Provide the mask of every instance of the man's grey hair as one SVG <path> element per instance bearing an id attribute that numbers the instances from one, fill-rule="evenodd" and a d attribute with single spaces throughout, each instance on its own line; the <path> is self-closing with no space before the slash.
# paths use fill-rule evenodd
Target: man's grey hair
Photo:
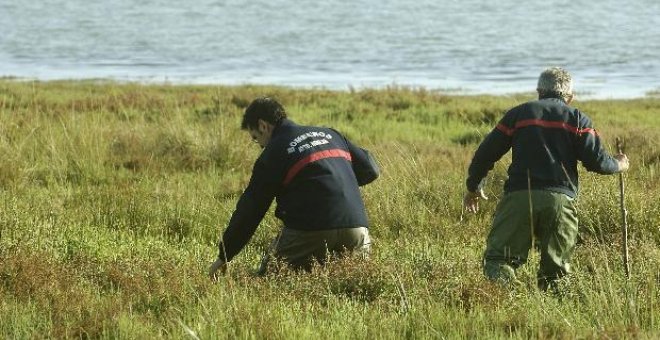
<path id="1" fill-rule="evenodd" d="M 541 94 L 547 96 L 555 95 L 566 99 L 573 94 L 573 83 L 572 78 L 569 72 L 559 67 L 553 67 L 545 70 L 541 73 L 538 80 L 537 91 Z"/>

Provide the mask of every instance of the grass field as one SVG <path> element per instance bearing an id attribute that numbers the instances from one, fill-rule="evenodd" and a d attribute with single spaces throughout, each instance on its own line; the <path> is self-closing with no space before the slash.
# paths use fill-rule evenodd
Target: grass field
<path id="1" fill-rule="evenodd" d="M 574 104 L 590 116 L 611 152 L 616 136 L 625 139 L 632 170 L 625 174 L 633 278 L 625 281 L 621 259 L 618 176 L 599 176 L 582 171 L 579 203 L 580 241 L 574 259 L 575 276 L 563 283 L 565 294 L 561 299 L 536 290 L 537 253 L 520 272 L 521 285 L 509 290 L 483 280 L 480 264 L 491 217 L 501 192 L 510 156 L 506 155 L 489 175 L 487 193 L 491 198 L 477 215 L 462 214 L 461 203 L 467 166 L 477 145 L 509 107 L 533 98 L 532 94 L 512 96 L 449 96 L 419 89 L 396 88 L 339 92 L 268 87 L 151 86 L 105 82 L 18 82 L 0 79 L 0 338 L 228 338 L 304 339 L 313 338 L 603 338 L 660 338 L 660 96 L 634 100 L 579 101 Z M 381 178 L 363 189 L 375 245 L 372 258 L 367 262 L 334 264 L 307 274 L 287 273 L 262 279 L 252 276 L 262 251 L 280 226 L 270 212 L 245 250 L 232 263 L 229 274 L 213 285 L 205 274 L 216 253 L 216 244 L 248 179 L 253 162 L 260 150 L 239 127 L 242 111 L 259 94 L 278 97 L 296 122 L 334 127 L 373 153 L 381 165 Z"/>

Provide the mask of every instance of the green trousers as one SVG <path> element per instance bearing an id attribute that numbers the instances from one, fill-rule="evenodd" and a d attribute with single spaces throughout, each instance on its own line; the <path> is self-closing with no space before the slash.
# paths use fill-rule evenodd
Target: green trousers
<path id="1" fill-rule="evenodd" d="M 487 246 L 484 256 L 484 274 L 491 280 L 507 282 L 515 281 L 515 270 L 527 261 L 529 251 L 533 245 L 539 248 L 541 259 L 537 277 L 539 287 L 544 290 L 558 279 L 570 272 L 570 259 L 575 247 L 578 231 L 578 220 L 574 199 L 564 194 L 541 190 L 508 192 L 498 204 L 495 214 L 492 227 L 487 239 Z"/>

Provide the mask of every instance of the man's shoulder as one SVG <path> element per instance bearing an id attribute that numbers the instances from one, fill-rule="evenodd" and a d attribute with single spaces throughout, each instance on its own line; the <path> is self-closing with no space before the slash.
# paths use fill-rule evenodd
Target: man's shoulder
<path id="1" fill-rule="evenodd" d="M 516 115 L 522 112 L 527 112 L 537 110 L 544 106 L 545 105 L 538 100 L 529 100 L 531 101 L 524 102 L 514 106 L 507 110 L 506 115 Z"/>
<path id="2" fill-rule="evenodd" d="M 568 106 L 564 102 L 560 100 L 556 100 L 553 98 L 548 98 L 544 99 L 537 99 L 528 101 L 521 104 L 515 108 L 526 109 L 542 108 L 553 107 L 561 107 Z"/>
<path id="3" fill-rule="evenodd" d="M 319 126 L 306 125 L 288 124 L 290 125 L 283 126 L 282 133 L 278 134 L 277 139 L 278 141 L 288 143 L 290 139 L 302 138 L 303 139 L 311 137 L 315 137 L 321 135 L 326 135 L 332 133 L 338 133 L 337 131 L 331 128 Z"/>
<path id="4" fill-rule="evenodd" d="M 273 137 L 262 154 L 263 158 L 272 160 L 283 157 L 289 159 L 292 154 L 301 154 L 308 149 L 312 150 L 318 147 L 322 148 L 327 145 L 334 145 L 342 140 L 343 135 L 331 128 L 318 126 L 306 125 L 288 124 L 280 128 L 276 136 Z"/>
<path id="5" fill-rule="evenodd" d="M 532 100 L 522 103 L 512 108 L 507 112 L 508 114 L 525 113 L 535 113 L 539 114 L 550 111 L 557 112 L 565 112 L 572 115 L 586 116 L 584 113 L 574 107 L 571 106 L 562 100 L 553 98 L 542 99 Z"/>

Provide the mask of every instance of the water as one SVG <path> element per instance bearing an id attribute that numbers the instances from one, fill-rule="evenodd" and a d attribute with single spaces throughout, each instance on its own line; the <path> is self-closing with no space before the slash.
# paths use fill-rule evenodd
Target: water
<path id="1" fill-rule="evenodd" d="M 579 96 L 599 98 L 627 98 L 644 96 L 648 91 L 660 91 L 660 1 L 656 0 L 565 0 L 531 1 L 508 0 L 491 1 L 471 0 L 353 0 L 296 1 L 274 0 L 198 0 L 189 2 L 162 0 L 53 0 L 31 1 L 0 0 L 0 76 L 47 80 L 58 79 L 106 78 L 131 81 L 206 84 L 268 84 L 339 89 L 400 85 L 471 94 L 484 93 L 500 94 L 535 90 L 537 75 L 547 66 L 563 66 L 573 73 Z"/>

